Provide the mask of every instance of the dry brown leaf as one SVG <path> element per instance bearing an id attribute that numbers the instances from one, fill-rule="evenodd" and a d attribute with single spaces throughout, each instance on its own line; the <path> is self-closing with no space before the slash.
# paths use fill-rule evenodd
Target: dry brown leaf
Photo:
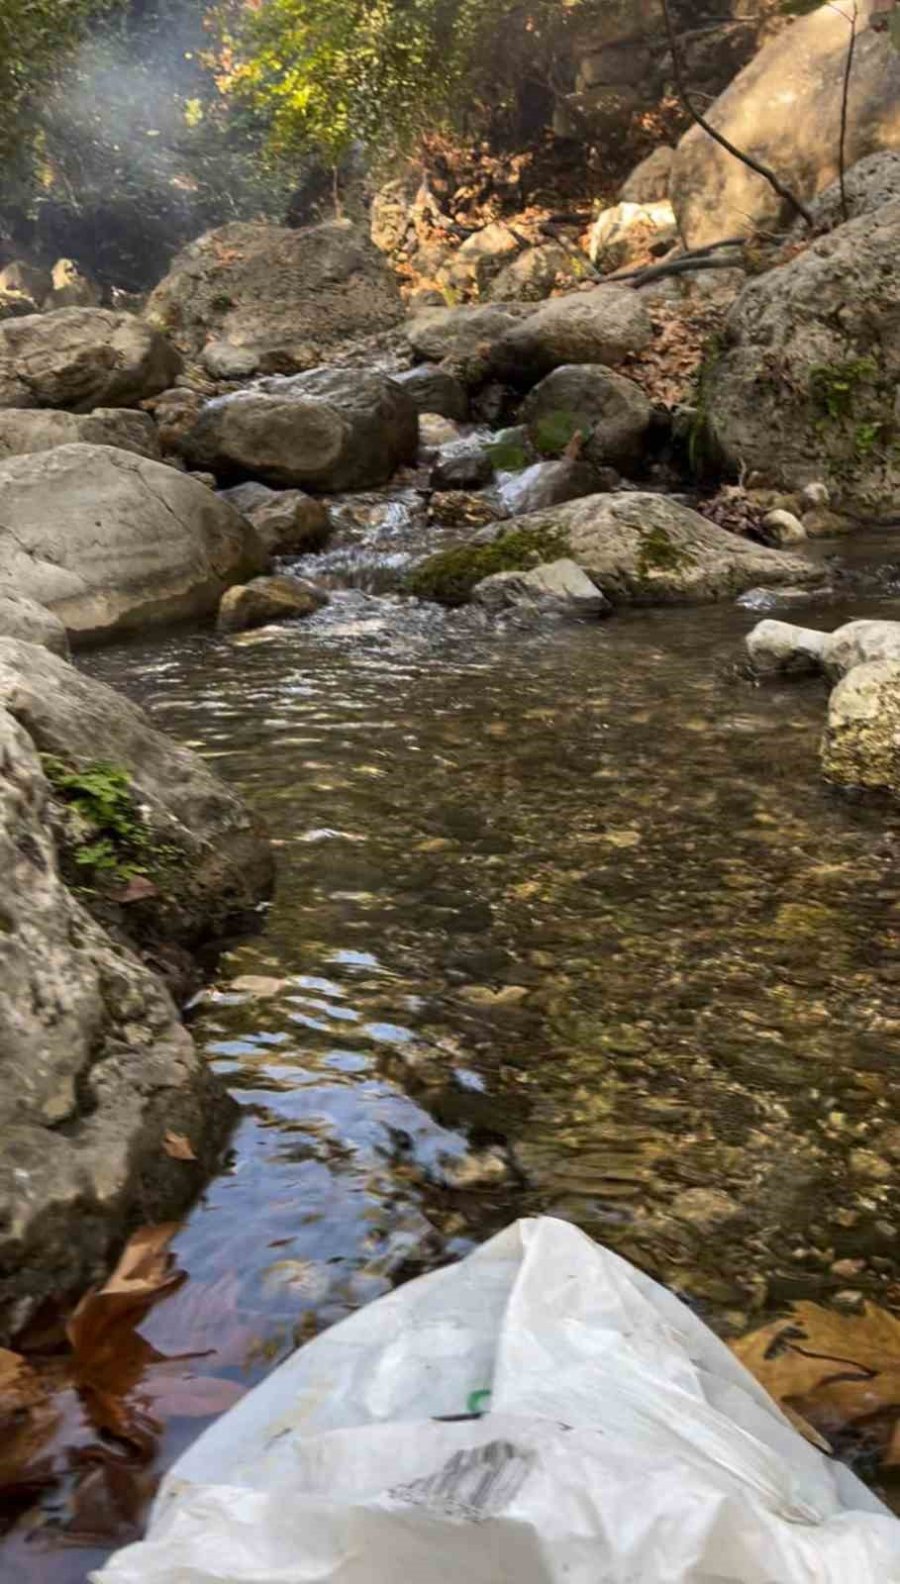
<path id="1" fill-rule="evenodd" d="M 733 1352 L 783 1408 L 799 1414 L 819 1432 L 831 1437 L 844 1429 L 867 1424 L 873 1425 L 885 1465 L 900 1460 L 900 1319 L 871 1302 L 858 1314 L 843 1314 L 808 1301 L 796 1304 L 789 1316 L 732 1343 Z"/>
<path id="2" fill-rule="evenodd" d="M 163 1141 L 163 1150 L 170 1158 L 183 1161 L 196 1161 L 197 1157 L 188 1138 L 184 1135 L 170 1131 L 165 1134 Z"/>
<path id="3" fill-rule="evenodd" d="M 133 1325 L 160 1294 L 171 1290 L 184 1279 L 167 1246 L 178 1229 L 177 1222 L 139 1229 L 130 1239 L 115 1269 L 102 1288 L 92 1290 L 83 1297 L 68 1322 L 66 1332 L 73 1351 L 76 1374 L 88 1384 L 97 1384 L 96 1377 L 108 1362 L 117 1363 L 122 1349 L 123 1331 L 133 1333 Z"/>

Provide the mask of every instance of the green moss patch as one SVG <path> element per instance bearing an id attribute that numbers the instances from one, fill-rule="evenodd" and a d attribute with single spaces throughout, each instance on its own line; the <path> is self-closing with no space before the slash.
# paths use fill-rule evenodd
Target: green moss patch
<path id="1" fill-rule="evenodd" d="M 639 529 L 641 541 L 638 556 L 638 571 L 641 576 L 648 576 L 656 572 L 676 572 L 694 565 L 695 558 L 693 554 L 675 542 L 664 527 L 658 525 L 647 530 Z"/>
<path id="2" fill-rule="evenodd" d="M 406 581 L 409 594 L 453 608 L 467 603 L 474 588 L 485 578 L 501 571 L 526 570 L 539 564 L 559 559 L 569 553 L 568 537 L 559 527 L 547 526 L 513 529 L 489 543 L 467 543 L 435 554 L 414 570 Z"/>
<path id="3" fill-rule="evenodd" d="M 570 410 L 557 409 L 537 417 L 530 426 L 533 440 L 538 452 L 544 457 L 557 457 L 562 455 L 575 437 L 579 436 L 586 441 L 592 433 L 592 424 L 582 415 Z"/>

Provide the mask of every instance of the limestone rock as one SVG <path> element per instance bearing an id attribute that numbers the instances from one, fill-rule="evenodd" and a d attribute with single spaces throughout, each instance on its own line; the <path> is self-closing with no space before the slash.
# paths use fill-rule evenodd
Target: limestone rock
<path id="1" fill-rule="evenodd" d="M 165 337 L 135 316 L 104 309 L 70 307 L 47 313 L 4 320 L 0 325 L 0 408 L 65 408 L 84 414 L 98 407 L 132 406 L 172 385 L 181 368 L 181 359 Z"/>
<path id="2" fill-rule="evenodd" d="M 899 198 L 823 237 L 794 259 L 749 283 L 728 315 L 725 348 L 709 369 L 706 400 L 712 434 L 730 464 L 755 471 L 763 481 L 792 490 L 824 479 L 836 510 L 877 519 L 894 520 L 900 484 L 900 456 L 892 439 L 896 420 L 894 397 L 900 371 L 900 282 L 895 265 L 900 236 Z"/>
<path id="3" fill-rule="evenodd" d="M 0 293 L 6 292 L 22 295 L 33 300 L 37 308 L 41 307 L 53 288 L 53 279 L 50 271 L 40 266 L 21 260 L 13 260 L 0 271 Z"/>
<path id="4" fill-rule="evenodd" d="M 677 241 L 678 235 L 674 212 L 668 198 L 648 203 L 623 202 L 602 212 L 591 228 L 589 250 L 591 261 L 600 270 L 607 273 L 647 260 L 648 255 L 665 252 Z"/>
<path id="5" fill-rule="evenodd" d="M 330 536 L 332 525 L 327 508 L 323 502 L 298 490 L 277 491 L 258 483 L 248 482 L 221 492 L 221 498 L 229 502 L 247 518 L 261 544 L 269 554 L 286 555 L 304 554 L 322 548 Z"/>
<path id="6" fill-rule="evenodd" d="M 0 290 L 0 322 L 12 318 L 20 318 L 34 315 L 39 311 L 38 306 L 32 298 L 20 292 Z"/>
<path id="7" fill-rule="evenodd" d="M 838 785 L 884 791 L 900 797 L 900 660 L 881 660 L 855 665 L 834 689 L 829 700 L 828 720 L 821 751 L 822 767 L 827 778 Z"/>
<path id="8" fill-rule="evenodd" d="M 487 451 L 479 441 L 472 437 L 466 437 L 441 446 L 431 472 L 431 484 L 437 490 L 458 490 L 475 489 L 490 481 L 493 475 L 493 464 Z"/>
<path id="9" fill-rule="evenodd" d="M 538 613 L 558 614 L 579 619 L 594 618 L 611 614 L 613 607 L 599 589 L 575 562 L 564 558 L 551 563 L 541 564 L 529 570 L 500 572 L 489 576 L 476 586 L 472 596 L 473 602 L 493 614 L 499 614 L 506 610 L 515 609 Z"/>
<path id="10" fill-rule="evenodd" d="M 900 198 L 900 151 L 888 149 L 870 155 L 860 160 L 846 172 L 845 185 L 848 213 L 846 219 L 854 219 L 877 210 L 887 203 Z M 830 185 L 811 202 L 810 207 L 818 227 L 822 229 L 831 229 L 844 222 L 841 188 L 839 180 Z M 798 219 L 794 228 L 795 237 L 801 237 L 805 232 L 804 222 Z"/>
<path id="11" fill-rule="evenodd" d="M 232 587 L 223 595 L 219 607 L 217 622 L 218 630 L 225 633 L 238 632 L 272 623 L 298 619 L 311 615 L 329 601 L 326 592 L 304 579 L 283 575 L 257 578 L 246 584 Z"/>
<path id="12" fill-rule="evenodd" d="M 419 412 L 437 414 L 458 422 L 464 422 L 468 416 L 468 397 L 465 387 L 452 373 L 438 365 L 425 363 L 403 372 L 395 373 L 391 377 L 411 399 Z"/>
<path id="13" fill-rule="evenodd" d="M 670 180 L 675 158 L 675 149 L 667 145 L 660 145 L 635 167 L 621 187 L 618 195 L 620 202 L 640 205 L 651 204 L 668 197 Z"/>
<path id="14" fill-rule="evenodd" d="M 826 638 L 824 653 L 824 665 L 827 672 L 833 678 L 841 677 L 857 665 L 877 661 L 900 662 L 900 621 L 863 619 L 846 623 Z"/>
<path id="15" fill-rule="evenodd" d="M 277 354 L 283 369 L 308 368 L 321 361 L 323 352 L 344 339 L 381 332 L 400 320 L 403 312 L 398 286 L 390 268 L 367 236 L 349 221 L 337 220 L 297 230 L 240 221 L 212 230 L 190 244 L 175 259 L 170 271 L 150 295 L 145 311 L 148 320 L 166 330 L 183 350 L 197 354 L 208 341 L 251 349 L 259 356 Z"/>
<path id="16" fill-rule="evenodd" d="M 64 445 L 78 443 L 116 447 L 156 460 L 162 459 L 157 429 L 149 414 L 121 408 L 100 408 L 90 413 L 81 414 L 52 409 L 0 409 L 0 460 L 16 455 L 31 454 Z"/>
<path id="17" fill-rule="evenodd" d="M 821 579 L 821 570 L 800 557 L 762 547 L 724 531 L 695 512 L 666 497 L 640 492 L 596 495 L 504 524 L 504 532 L 523 527 L 553 529 L 565 537 L 569 555 L 614 604 L 699 604 L 732 597 L 756 585 L 810 584 Z"/>
<path id="18" fill-rule="evenodd" d="M 824 4 L 772 39 L 719 97 L 708 115 L 715 127 L 740 147 L 751 150 L 763 162 L 776 170 L 783 181 L 808 200 L 828 186 L 838 176 L 840 109 L 848 39 L 849 0 L 840 0 L 840 5 Z M 670 195 L 687 245 L 696 246 L 762 228 L 775 231 L 786 216 L 785 208 L 768 183 L 726 152 L 698 126 L 681 138 L 670 181 Z M 867 27 L 877 0 L 859 0 L 860 23 L 849 102 L 848 165 L 879 150 L 900 147 L 900 58 L 887 35 Z"/>
<path id="19" fill-rule="evenodd" d="M 69 652 L 68 638 L 64 626 L 57 616 L 35 601 L 20 593 L 9 584 L 0 583 L 0 637 L 17 639 L 45 647 L 56 654 L 66 657 Z"/>
<path id="20" fill-rule="evenodd" d="M 448 308 L 431 308 L 420 312 L 407 323 L 406 336 L 414 357 L 423 361 L 443 363 L 468 386 L 479 385 L 489 377 L 492 367 L 494 347 L 531 309 L 519 304 L 487 304 Z"/>
<path id="21" fill-rule="evenodd" d="M 220 477 L 252 477 L 276 485 L 307 487 L 328 492 L 374 487 L 386 483 L 401 463 L 415 461 L 418 439 L 418 415 L 412 399 L 389 377 L 373 370 L 320 368 L 294 377 L 265 380 L 248 389 L 209 402 L 179 439 L 179 451 L 192 466 L 210 469 Z"/>
<path id="22" fill-rule="evenodd" d="M 190 944 L 217 937 L 246 917 L 271 888 L 273 873 L 271 852 L 259 826 L 239 797 L 207 767 L 199 756 L 153 728 L 142 710 L 118 693 L 35 644 L 0 638 L 0 710 L 8 711 L 27 732 L 36 750 L 78 771 L 102 762 L 128 774 L 145 827 L 161 856 L 157 894 L 139 904 L 156 937 Z"/>
<path id="23" fill-rule="evenodd" d="M 0 577 L 57 614 L 73 639 L 84 641 L 213 612 L 226 586 L 264 569 L 266 556 L 251 529 L 234 509 L 201 484 L 163 464 L 111 447 L 74 444 L 0 463 Z"/>
<path id="24" fill-rule="evenodd" d="M 747 636 L 745 643 L 750 662 L 754 670 L 761 675 L 816 673 L 823 668 L 825 650 L 828 634 L 774 619 L 767 619 L 758 623 Z"/>
<path id="25" fill-rule="evenodd" d="M 234 1110 L 195 1049 L 162 982 L 127 948 L 107 935 L 61 881 L 49 818 L 50 792 L 38 755 L 25 729 L 4 710 L 0 712 L 0 860 L 4 876 L 4 927 L 0 937 L 0 1340 L 7 1342 L 45 1298 L 75 1294 L 104 1274 L 107 1260 L 133 1222 L 175 1218 L 188 1206 L 218 1155 Z M 187 1135 L 197 1158 L 196 1166 L 170 1160 L 161 1146 L 169 1129 Z"/>
<path id="26" fill-rule="evenodd" d="M 487 295 L 492 302 L 536 302 L 547 298 L 555 285 L 576 285 L 586 274 L 583 255 L 556 242 L 548 242 L 538 246 L 527 248 L 502 268 L 488 287 Z"/>
<path id="27" fill-rule="evenodd" d="M 784 509 L 774 509 L 763 516 L 762 525 L 767 542 L 781 548 L 799 544 L 805 542 L 808 536 L 802 522 L 794 513 Z"/>
<path id="28" fill-rule="evenodd" d="M 251 377 L 259 369 L 260 355 L 254 347 L 244 346 L 236 346 L 228 341 L 218 340 L 207 343 L 201 354 L 201 361 L 205 369 L 214 379 L 226 381 L 237 381 Z"/>
<path id="29" fill-rule="evenodd" d="M 560 455 L 576 436 L 581 436 L 581 455 L 594 466 L 612 466 L 627 470 L 639 460 L 652 419 L 652 409 L 648 398 L 634 382 L 602 365 L 577 365 L 558 367 L 537 385 L 523 404 L 521 416 L 527 424 L 530 437 L 537 450 L 544 455 Z"/>
<path id="30" fill-rule="evenodd" d="M 460 440 L 464 438 L 459 424 L 438 414 L 424 412 L 419 415 L 419 461 L 433 461 L 436 453 L 441 447 Z"/>
<path id="31" fill-rule="evenodd" d="M 559 366 L 574 364 L 616 365 L 631 353 L 640 351 L 652 337 L 652 326 L 646 309 L 635 292 L 610 285 L 550 300 L 502 335 L 490 354 L 494 372 L 518 385 L 528 385 Z"/>

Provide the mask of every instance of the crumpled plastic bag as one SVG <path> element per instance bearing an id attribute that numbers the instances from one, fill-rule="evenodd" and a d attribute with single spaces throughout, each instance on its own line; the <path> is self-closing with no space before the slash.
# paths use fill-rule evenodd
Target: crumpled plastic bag
<path id="1" fill-rule="evenodd" d="M 809 1445 L 723 1344 L 672 1294 L 567 1223 L 545 1217 L 516 1222 L 464 1260 L 386 1295 L 301 1349 L 199 1438 L 166 1477 L 145 1540 L 121 1550 L 93 1579 L 99 1584 L 691 1584 L 900 1584 L 900 1524 L 850 1472 Z"/>

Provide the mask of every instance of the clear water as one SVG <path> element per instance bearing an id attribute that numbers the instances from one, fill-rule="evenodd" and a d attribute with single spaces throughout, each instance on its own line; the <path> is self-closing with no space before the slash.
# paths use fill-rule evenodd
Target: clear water
<path id="1" fill-rule="evenodd" d="M 279 852 L 279 885 L 260 934 L 226 954 L 192 1014 L 194 1034 L 242 1107 L 228 1163 L 175 1240 L 189 1283 L 153 1311 L 143 1330 L 157 1344 L 208 1308 L 206 1373 L 252 1383 L 297 1343 L 407 1275 L 458 1255 L 512 1216 L 539 1210 L 567 1216 L 677 1288 L 726 1334 L 786 1299 L 845 1287 L 828 1266 L 847 1252 L 874 1260 L 854 1283 L 883 1298 L 898 1279 L 900 1116 L 900 889 L 897 811 L 834 793 L 820 781 L 816 753 L 827 693 L 819 681 L 756 687 L 740 674 L 741 639 L 757 615 L 735 607 L 622 615 L 600 626 L 502 629 L 394 599 L 346 591 L 312 622 L 224 640 L 193 633 L 92 655 L 88 668 L 144 704 L 156 724 L 206 756 L 266 820 Z M 68 1518 L 63 1497 L 37 1530 L 8 1542 L 6 1578 L 79 1580 L 104 1551 L 58 1549 Z M 866 613 L 899 614 L 892 589 L 804 612 L 821 626 Z M 153 1477 L 203 1423 L 171 1420 Z M 247 974 L 268 982 L 252 991 L 233 987 Z"/>

